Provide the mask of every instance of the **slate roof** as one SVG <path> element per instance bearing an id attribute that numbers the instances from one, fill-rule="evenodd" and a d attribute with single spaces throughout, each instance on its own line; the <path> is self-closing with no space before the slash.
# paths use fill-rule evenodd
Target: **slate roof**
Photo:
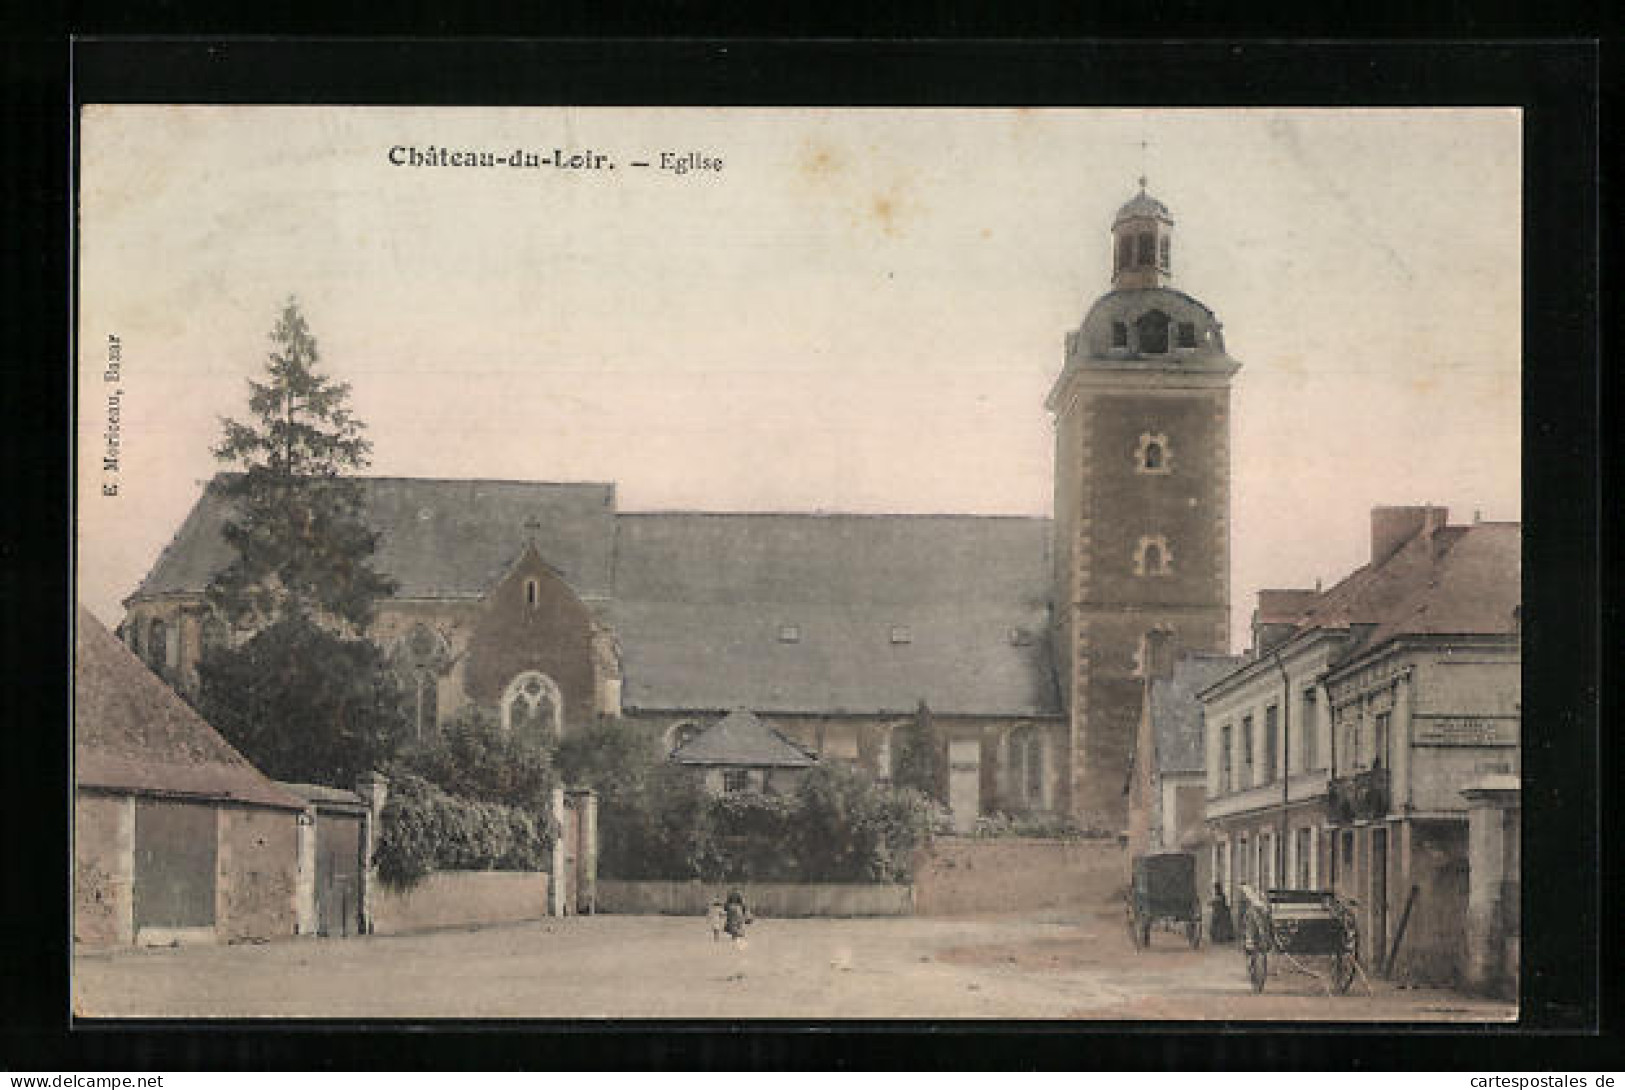
<path id="1" fill-rule="evenodd" d="M 375 566 L 401 583 L 396 597 L 474 599 L 482 596 L 519 557 L 533 520 L 540 555 L 611 625 L 622 650 L 624 708 L 714 711 L 747 706 L 760 712 L 910 714 L 922 698 L 938 713 L 1025 716 L 1059 715 L 1060 703 L 1047 644 L 1051 523 L 1049 519 L 947 515 L 617 513 L 612 485 L 360 478 L 369 522 L 381 536 Z M 134 596 L 202 591 L 231 555 L 220 533 L 227 505 L 211 485 Z M 798 643 L 779 641 L 784 624 L 799 628 Z M 909 642 L 893 642 L 892 629 L 908 628 Z"/>
<path id="2" fill-rule="evenodd" d="M 1171 677 L 1153 679 L 1150 692 L 1152 724 L 1156 749 L 1156 767 L 1160 773 L 1200 772 L 1205 768 L 1202 722 L 1197 694 L 1247 661 L 1244 657 L 1213 653 L 1185 653 L 1175 660 Z"/>
<path id="3" fill-rule="evenodd" d="M 1393 638 L 1411 635 L 1498 635 L 1513 632 L 1513 610 L 1521 604 L 1521 525 L 1517 523 L 1481 523 L 1466 527 L 1447 552 L 1432 577 L 1398 602 L 1371 634 L 1367 642 L 1374 646 Z"/>
<path id="4" fill-rule="evenodd" d="M 302 811 L 305 803 L 261 774 L 81 605 L 76 612 L 74 673 L 75 681 L 75 785 L 125 792 L 248 803 Z"/>
<path id="5" fill-rule="evenodd" d="M 620 518 L 615 597 L 610 613 L 623 655 L 624 707 L 718 710 L 745 705 L 759 712 L 910 714 L 923 697 L 937 714 L 1054 715 L 1061 710 L 1047 644 L 1050 522 L 1045 519 L 960 516 L 629 514 Z M 797 629 L 796 643 L 779 639 L 784 625 Z M 906 629 L 907 642 L 893 642 L 893 628 Z"/>
<path id="6" fill-rule="evenodd" d="M 736 709 L 721 720 L 694 737 L 671 754 L 670 760 L 687 765 L 751 767 L 758 768 L 803 768 L 817 764 L 816 759 L 769 727 L 747 709 Z"/>
<path id="7" fill-rule="evenodd" d="M 531 534 L 543 556 L 584 599 L 605 597 L 610 591 L 615 510 L 614 485 L 453 479 L 355 478 L 361 489 L 365 519 L 381 535 L 373 566 L 397 580 L 399 598 L 479 598 L 514 564 Z M 209 485 L 135 594 L 141 596 L 203 591 L 213 576 L 231 562 L 232 554 L 220 531 L 230 512 L 218 477 Z"/>

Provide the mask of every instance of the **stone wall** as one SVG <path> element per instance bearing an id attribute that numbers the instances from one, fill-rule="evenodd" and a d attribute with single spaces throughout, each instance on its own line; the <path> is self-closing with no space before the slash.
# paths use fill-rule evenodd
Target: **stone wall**
<path id="1" fill-rule="evenodd" d="M 393 934 L 447 927 L 471 927 L 539 920 L 547 915 L 549 876 L 543 871 L 450 871 L 431 874 L 411 890 L 399 891 L 380 885 L 373 894 L 373 927 L 376 934 Z"/>
<path id="2" fill-rule="evenodd" d="M 127 945 L 132 941 L 133 913 L 133 810 L 131 797 L 78 791 L 75 798 L 74 847 L 74 942 L 90 946 Z"/>
<path id="3" fill-rule="evenodd" d="M 217 839 L 216 934 L 218 941 L 287 937 L 296 934 L 298 918 L 298 814 L 293 811 L 224 806 L 217 807 Z"/>
<path id="4" fill-rule="evenodd" d="M 599 879 L 597 908 L 600 913 L 639 915 L 680 915 L 703 916 L 712 899 L 724 899 L 730 890 L 739 889 L 752 913 L 771 918 L 905 916 L 913 912 L 913 889 L 908 885 L 812 883 L 743 883 L 735 885 L 693 882 L 624 881 Z"/>
<path id="5" fill-rule="evenodd" d="M 1008 837 L 1002 838 L 940 838 L 916 861 L 914 895 L 916 914 L 937 916 L 989 912 L 1017 912 L 1042 909 L 1066 909 L 1110 903 L 1121 898 L 1127 884 L 1127 854 L 1115 839 L 1056 840 Z"/>

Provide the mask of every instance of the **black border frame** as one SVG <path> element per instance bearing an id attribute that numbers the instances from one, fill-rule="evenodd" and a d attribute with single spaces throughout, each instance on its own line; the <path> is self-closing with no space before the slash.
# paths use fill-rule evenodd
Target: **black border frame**
<path id="1" fill-rule="evenodd" d="M 0 283 L 5 298 L 21 300 L 8 382 L 17 419 L 6 433 L 16 512 L 32 514 L 21 554 L 8 557 L 3 604 L 27 606 L 44 624 L 4 624 L 5 721 L 29 733 L 4 769 L 7 827 L 48 828 L 53 836 L 8 838 L 7 869 L 31 880 L 9 886 L 21 923 L 0 938 L 9 970 L 0 1040 L 12 1069 L 369 1068 L 375 1064 L 496 1069 L 527 1067 L 991 1069 L 1109 1066 L 1152 1068 L 1528 1068 L 1601 1042 L 1617 1057 L 1616 1041 L 1598 1038 L 1602 960 L 1600 774 L 1611 754 L 1598 730 L 1602 647 L 1598 197 L 1601 46 L 1596 42 L 971 41 L 249 39 L 84 39 L 5 51 L 13 114 L 39 150 L 0 172 L 9 205 L 26 209 Z M 404 1037 L 404 1023 L 121 1023 L 67 1028 L 67 883 L 67 761 L 53 724 L 66 723 L 72 546 L 69 413 L 71 301 L 72 138 L 80 102 L 447 104 L 1302 106 L 1510 105 L 1525 109 L 1525 837 L 1523 1014 L 1518 1027 L 1000 1023 L 453 1023 Z"/>

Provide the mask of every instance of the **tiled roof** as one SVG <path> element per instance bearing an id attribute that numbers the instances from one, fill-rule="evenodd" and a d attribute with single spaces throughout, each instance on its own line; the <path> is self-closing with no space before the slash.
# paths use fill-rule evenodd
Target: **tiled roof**
<path id="1" fill-rule="evenodd" d="M 675 750 L 670 757 L 673 762 L 688 765 L 784 768 L 804 768 L 818 763 L 808 753 L 767 726 L 747 709 L 737 709 Z"/>
<path id="2" fill-rule="evenodd" d="M 76 610 L 75 645 L 75 785 L 127 792 L 225 800 L 289 809 L 303 809 L 305 803 L 261 774 L 82 606 Z"/>
<path id="3" fill-rule="evenodd" d="M 1057 715 L 1059 702 L 1047 644 L 1050 522 L 1042 519 L 924 516 L 638 514 L 620 517 L 613 624 L 623 652 L 624 704 L 630 709 L 724 709 L 743 705 L 761 712 L 910 714 L 922 698 L 939 714 Z"/>
<path id="4" fill-rule="evenodd" d="M 1185 653 L 1176 660 L 1170 677 L 1154 679 L 1151 685 L 1151 712 L 1158 772 L 1194 772 L 1204 770 L 1204 745 L 1198 693 L 1244 663 L 1245 657 L 1213 653 Z"/>
<path id="5" fill-rule="evenodd" d="M 1464 527 L 1431 576 L 1389 610 L 1366 642 L 1374 646 L 1389 639 L 1410 635 L 1498 635 L 1513 632 L 1513 610 L 1521 604 L 1521 525 L 1516 523 L 1482 523 Z"/>

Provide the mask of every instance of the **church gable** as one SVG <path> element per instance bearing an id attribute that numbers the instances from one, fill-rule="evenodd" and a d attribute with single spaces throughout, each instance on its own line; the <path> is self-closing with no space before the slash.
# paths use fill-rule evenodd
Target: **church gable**
<path id="1" fill-rule="evenodd" d="M 555 737 L 566 729 L 588 723 L 595 713 L 596 673 L 594 655 L 594 623 L 587 608 L 531 542 L 507 574 L 490 590 L 470 633 L 463 689 L 473 702 L 496 710 L 509 728 Z"/>

